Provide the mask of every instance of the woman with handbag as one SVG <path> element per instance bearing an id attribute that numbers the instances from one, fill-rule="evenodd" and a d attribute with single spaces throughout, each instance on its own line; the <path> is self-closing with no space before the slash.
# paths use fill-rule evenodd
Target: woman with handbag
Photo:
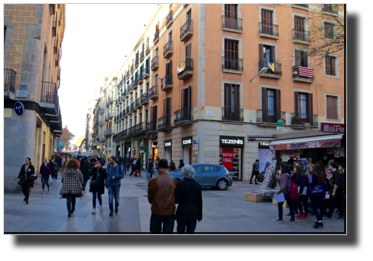
<path id="1" fill-rule="evenodd" d="M 299 197 L 300 198 L 296 199 L 298 208 L 300 213 L 297 217 L 299 219 L 308 219 L 308 198 L 307 193 L 303 193 L 305 189 L 308 191 L 308 182 L 307 175 L 303 172 L 301 167 L 299 165 L 295 165 L 297 166 L 294 166 L 294 173 L 296 177 L 295 182 L 298 187 L 299 191 Z"/>
<path id="2" fill-rule="evenodd" d="M 40 170 L 42 185 L 42 192 L 40 193 L 44 194 L 44 189 L 46 184 L 49 192 L 50 188 L 48 181 L 49 178 L 52 174 L 52 169 L 49 163 L 47 163 L 47 158 L 44 157 L 42 161 L 42 166 L 41 164 Z"/>
<path id="3" fill-rule="evenodd" d="M 29 191 L 30 187 L 33 187 L 33 183 L 35 179 L 34 177 L 36 177 L 34 167 L 31 162 L 31 158 L 27 157 L 25 159 L 25 163 L 21 168 L 20 172 L 17 178 L 17 180 L 18 184 L 22 186 L 22 191 L 25 197 L 23 201 L 25 201 L 27 205 L 30 202 L 28 201 L 30 192 Z"/>
<path id="4" fill-rule="evenodd" d="M 295 221 L 294 207 L 292 199 L 290 199 L 289 194 L 291 187 L 292 182 L 291 177 L 290 173 L 289 175 L 290 170 L 288 166 L 284 164 L 282 167 L 281 171 L 280 180 L 280 188 L 278 192 L 276 192 L 276 195 L 283 193 L 286 201 L 289 207 L 290 213 L 290 217 L 292 217 L 286 221 L 293 222 Z M 278 205 L 278 218 L 273 220 L 275 222 L 282 222 L 283 220 L 283 203 L 285 202 L 279 202 Z"/>
<path id="5" fill-rule="evenodd" d="M 92 214 L 96 214 L 96 194 L 100 205 L 99 207 L 101 212 L 103 210 L 102 207 L 102 195 L 104 194 L 105 188 L 105 181 L 107 177 L 106 169 L 104 168 L 103 167 L 103 163 L 101 160 L 97 160 L 97 162 L 91 172 L 90 192 L 93 193 L 93 209 Z"/>
<path id="6" fill-rule="evenodd" d="M 66 168 L 61 177 L 62 187 L 59 194 L 63 196 L 61 197 L 67 199 L 67 203 L 68 217 L 71 217 L 71 214 L 75 211 L 76 197 L 80 197 L 83 196 L 82 192 L 83 176 L 79 168 L 79 162 L 74 159 L 70 159 L 66 164 Z"/>
<path id="7" fill-rule="evenodd" d="M 324 208 L 325 186 L 325 179 L 322 167 L 318 164 L 317 163 L 314 165 L 314 169 L 315 173 L 313 173 L 312 180 L 310 187 L 311 201 L 312 207 L 317 219 L 314 226 L 313 226 L 315 229 L 320 228 L 324 227 L 323 226 L 322 218 L 324 213 Z"/>

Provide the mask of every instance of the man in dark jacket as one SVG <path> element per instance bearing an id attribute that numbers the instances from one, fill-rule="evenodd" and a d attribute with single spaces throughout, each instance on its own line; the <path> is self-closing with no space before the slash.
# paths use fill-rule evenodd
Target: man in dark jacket
<path id="1" fill-rule="evenodd" d="M 256 159 L 256 161 L 252 166 L 252 174 L 250 180 L 250 184 L 254 184 L 252 182 L 252 180 L 255 175 L 255 182 L 256 186 L 258 183 L 259 167 L 259 159 Z"/>
<path id="2" fill-rule="evenodd" d="M 87 182 L 90 178 L 90 166 L 85 156 L 81 161 L 80 165 L 80 169 L 82 173 L 84 178 L 84 182 L 82 186 L 83 190 L 84 192 L 86 187 Z"/>
<path id="3" fill-rule="evenodd" d="M 330 180 L 331 186 L 331 190 L 329 191 L 330 197 L 330 202 L 329 211 L 327 215 L 328 216 L 323 218 L 326 219 L 331 219 L 335 208 L 337 206 L 339 211 L 339 215 L 337 219 L 339 220 L 343 220 L 343 203 L 342 182 L 342 178 L 338 170 L 337 169 L 338 166 L 334 161 L 329 163 L 329 168 L 332 172 L 332 176 Z"/>
<path id="4" fill-rule="evenodd" d="M 109 216 L 113 216 L 113 210 L 114 212 L 113 203 L 113 197 L 115 200 L 115 213 L 118 213 L 119 201 L 119 197 L 121 182 L 121 180 L 124 176 L 119 169 L 119 165 L 117 163 L 117 159 L 116 157 L 112 157 L 108 159 L 110 163 L 111 167 L 107 170 L 107 176 L 106 180 L 105 185 L 108 190 L 109 202 L 110 213 Z"/>
<path id="5" fill-rule="evenodd" d="M 197 223 L 197 219 L 199 223 L 202 219 L 202 198 L 201 185 L 194 180 L 195 171 L 193 167 L 189 165 L 185 165 L 182 171 L 182 175 L 184 176 L 184 181 L 178 182 L 177 187 L 176 198 L 175 196 L 176 203 L 179 203 L 176 213 L 177 227 L 177 232 L 180 234 L 184 234 L 185 232 L 189 234 L 194 233 Z"/>

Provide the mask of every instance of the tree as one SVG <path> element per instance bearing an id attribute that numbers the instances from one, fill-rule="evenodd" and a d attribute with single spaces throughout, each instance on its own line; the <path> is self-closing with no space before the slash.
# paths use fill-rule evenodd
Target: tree
<path id="1" fill-rule="evenodd" d="M 68 146 L 70 143 L 71 139 L 75 137 L 75 135 L 74 135 L 68 130 L 67 125 L 62 129 L 62 134 L 60 138 L 60 140 L 64 141 L 65 146 Z"/>

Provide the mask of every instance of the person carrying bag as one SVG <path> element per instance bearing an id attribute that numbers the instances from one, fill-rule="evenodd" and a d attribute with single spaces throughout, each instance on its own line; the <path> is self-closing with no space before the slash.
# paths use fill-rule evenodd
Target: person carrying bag
<path id="1" fill-rule="evenodd" d="M 20 172 L 17 178 L 17 180 L 18 184 L 22 187 L 22 191 L 25 197 L 23 201 L 25 201 L 27 205 L 28 203 L 29 205 L 29 196 L 30 192 L 29 191 L 30 187 L 33 187 L 33 184 L 36 176 L 34 167 L 31 162 L 31 158 L 27 157 L 26 157 L 24 166 L 23 164 L 20 171 Z"/>

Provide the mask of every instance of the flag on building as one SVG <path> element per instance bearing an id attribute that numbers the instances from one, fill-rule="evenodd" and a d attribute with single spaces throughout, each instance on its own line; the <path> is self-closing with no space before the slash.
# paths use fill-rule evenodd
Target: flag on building
<path id="1" fill-rule="evenodd" d="M 272 62 L 267 62 L 269 67 L 272 71 L 273 72 L 275 72 L 274 65 L 274 63 Z"/>
<path id="2" fill-rule="evenodd" d="M 313 69 L 311 68 L 299 66 L 299 74 L 300 76 L 313 77 Z"/>

